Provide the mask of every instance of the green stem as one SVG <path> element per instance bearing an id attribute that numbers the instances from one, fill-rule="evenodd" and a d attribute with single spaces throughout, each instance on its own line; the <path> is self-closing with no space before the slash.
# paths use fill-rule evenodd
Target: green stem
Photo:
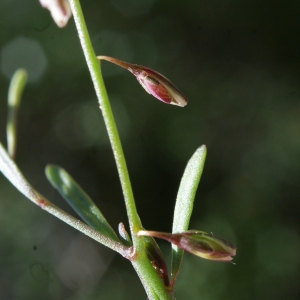
<path id="1" fill-rule="evenodd" d="M 108 133 L 113 152 L 117 166 L 123 192 L 128 215 L 131 232 L 135 233 L 143 228 L 137 212 L 133 194 L 130 181 L 126 163 L 123 151 L 118 132 L 112 111 L 106 90 L 100 68 L 98 59 L 97 59 L 92 46 L 80 5 L 79 0 L 69 0 L 70 3 L 81 44 L 93 82 L 100 107 Z"/>
<path id="2" fill-rule="evenodd" d="M 144 244 L 144 239 L 135 235 L 137 232 L 143 228 L 137 212 L 131 185 L 126 163 L 122 147 L 116 125 L 109 101 L 108 97 L 99 65 L 99 61 L 97 59 L 92 46 L 80 4 L 79 0 L 69 0 L 81 44 L 93 82 L 100 108 L 101 109 L 113 151 L 120 179 L 126 206 L 130 229 L 132 236 L 133 245 L 135 249 L 136 257 L 132 262 L 133 265 L 143 284 L 149 299 L 157 299 L 161 300 L 168 299 L 173 299 L 172 295 L 168 292 L 161 279 L 152 266 L 147 256 Z"/>

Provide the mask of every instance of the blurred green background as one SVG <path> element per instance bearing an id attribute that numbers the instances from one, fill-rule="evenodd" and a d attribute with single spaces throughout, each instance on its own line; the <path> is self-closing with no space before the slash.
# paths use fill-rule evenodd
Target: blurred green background
<path id="1" fill-rule="evenodd" d="M 96 53 L 148 66 L 164 74 L 189 98 L 189 104 L 184 108 L 164 104 L 149 96 L 127 71 L 103 62 L 103 73 L 123 143 L 138 209 L 144 226 L 149 230 L 170 231 L 175 198 L 184 167 L 196 148 L 205 143 L 208 149 L 208 155 L 195 202 L 190 228 L 213 232 L 237 245 L 236 265 L 211 262 L 186 254 L 176 288 L 176 299 L 300 299 L 300 220 L 300 2 L 296 0 L 279 1 L 197 0 L 174 1 L 152 0 L 86 0 L 81 3 Z M 94 200 L 115 229 L 120 221 L 126 223 L 126 213 L 115 165 L 93 88 L 72 19 L 65 29 L 59 29 L 53 22 L 48 11 L 41 8 L 38 1 L 0 0 L 0 139 L 4 144 L 7 109 L 6 98 L 10 77 L 18 67 L 26 68 L 29 73 L 29 82 L 25 89 L 19 117 L 17 163 L 32 185 L 59 206 L 69 212 L 74 213 L 46 180 L 43 170 L 48 163 L 58 164 L 68 170 Z M 1 175 L 0 182 L 0 299 L 147 299 L 137 276 L 127 261 L 44 212 L 28 201 Z M 169 258 L 170 246 L 162 241 L 162 250 Z"/>

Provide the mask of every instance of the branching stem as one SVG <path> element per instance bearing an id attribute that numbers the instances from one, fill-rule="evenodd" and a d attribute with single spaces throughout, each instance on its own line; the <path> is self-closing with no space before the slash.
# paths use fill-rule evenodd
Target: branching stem
<path id="1" fill-rule="evenodd" d="M 162 300 L 173 299 L 172 293 L 168 292 L 163 282 L 152 266 L 147 256 L 143 238 L 136 236 L 136 232 L 143 229 L 140 219 L 137 212 L 131 185 L 126 163 L 116 124 L 114 118 L 108 97 L 99 65 L 99 62 L 94 52 L 85 22 L 79 0 L 69 0 L 82 48 L 84 53 L 94 86 L 100 107 L 108 133 L 116 163 L 123 192 L 131 232 L 132 236 L 132 240 L 136 255 L 136 259 L 132 261 L 132 263 L 143 284 L 149 298 Z"/>

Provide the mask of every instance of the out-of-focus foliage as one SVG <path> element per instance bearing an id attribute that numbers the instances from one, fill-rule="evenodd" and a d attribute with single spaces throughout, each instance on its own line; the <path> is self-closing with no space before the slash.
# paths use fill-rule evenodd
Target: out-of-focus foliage
<path id="1" fill-rule="evenodd" d="M 153 68 L 168 77 L 190 100 L 185 108 L 165 105 L 147 95 L 130 74 L 112 65 L 103 64 L 103 72 L 124 147 L 139 212 L 146 230 L 171 231 L 174 203 L 181 176 L 187 161 L 198 146 L 206 143 L 208 154 L 195 202 L 190 228 L 197 228 L 225 238 L 237 246 L 236 265 L 213 263 L 185 254 L 176 289 L 176 299 L 299 299 L 300 257 L 299 217 L 300 211 L 300 34 L 299 1 L 290 0 L 284 1 L 212 1 L 114 0 L 100 1 L 82 0 L 83 9 L 97 55 L 107 55 Z M 29 76 L 19 115 L 17 163 L 33 186 L 67 211 L 72 211 L 46 180 L 43 168 L 49 163 L 59 164 L 70 172 L 99 205 L 104 215 L 116 230 L 118 223 L 127 220 L 119 181 L 98 105 L 72 19 L 65 29 L 59 29 L 51 19 L 49 12 L 41 8 L 38 1 L 2 0 L 0 6 L 0 140 L 5 141 L 6 113 L 6 98 L 10 77 L 17 68 L 26 68 Z M 89 240 L 30 203 L 0 175 L 0 296 L 5 299 L 144 299 L 144 291 L 129 263 L 93 241 Z M 162 243 L 163 249 L 169 255 L 169 245 Z"/>

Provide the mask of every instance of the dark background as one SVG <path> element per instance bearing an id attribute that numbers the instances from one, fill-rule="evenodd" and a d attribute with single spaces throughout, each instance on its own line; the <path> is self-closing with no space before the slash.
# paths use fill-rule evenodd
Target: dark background
<path id="1" fill-rule="evenodd" d="M 104 62 L 103 73 L 122 140 L 139 213 L 145 229 L 171 231 L 174 203 L 181 176 L 188 160 L 196 149 L 204 143 L 208 149 L 208 155 L 196 198 L 190 228 L 213 232 L 237 245 L 236 265 L 211 262 L 186 254 L 176 288 L 176 299 L 300 299 L 300 241 L 299 237 L 300 189 L 300 1 L 242 0 L 220 1 L 106 0 L 100 1 L 85 0 L 82 4 L 87 24 L 96 53 L 115 57 L 152 68 L 167 76 L 189 99 L 189 104 L 184 108 L 163 104 L 145 93 L 130 73 Z M 17 163 L 32 185 L 57 205 L 69 212 L 74 213 L 46 180 L 43 170 L 48 163 L 59 164 L 70 172 L 97 204 L 115 229 L 121 221 L 126 224 L 126 214 L 117 172 L 97 101 L 72 19 L 65 29 L 59 29 L 53 22 L 48 11 L 42 9 L 37 1 L 0 0 L 0 141 L 5 144 L 6 98 L 10 77 L 17 68 L 24 67 L 29 71 L 29 82 L 25 89 L 19 117 Z M 4 177 L 0 177 L 0 299 L 147 299 L 137 276 L 127 261 L 44 212 L 23 197 Z M 170 246 L 162 241 L 162 248 L 169 260 Z"/>

